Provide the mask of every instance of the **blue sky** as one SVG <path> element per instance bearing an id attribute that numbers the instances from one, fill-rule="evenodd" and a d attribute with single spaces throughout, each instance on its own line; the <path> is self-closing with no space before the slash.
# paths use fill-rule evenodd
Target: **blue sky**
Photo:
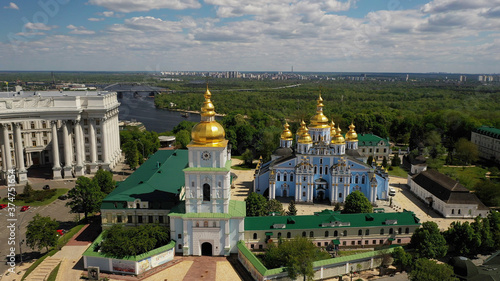
<path id="1" fill-rule="evenodd" d="M 289 71 L 292 65 L 295 71 L 423 72 L 488 73 L 500 73 L 500 0 L 254 0 L 11 0 L 0 2 L 0 70 L 167 71 L 186 70 Z"/>

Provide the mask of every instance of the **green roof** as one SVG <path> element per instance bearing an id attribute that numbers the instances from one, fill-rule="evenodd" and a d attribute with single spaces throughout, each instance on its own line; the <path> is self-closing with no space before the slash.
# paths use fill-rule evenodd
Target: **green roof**
<path id="1" fill-rule="evenodd" d="M 389 140 L 372 134 L 358 134 L 358 145 L 359 147 L 366 146 L 374 146 L 378 145 L 379 142 L 382 141 L 384 142 L 384 145 L 388 146 L 389 144 Z"/>
<path id="2" fill-rule="evenodd" d="M 185 183 L 183 169 L 188 166 L 188 150 L 160 150 L 153 155 L 123 182 L 118 183 L 117 188 L 112 191 L 108 196 L 103 199 L 101 209 L 121 209 L 126 208 L 126 204 L 117 204 L 115 207 L 115 202 L 129 202 L 139 198 L 142 201 L 157 201 L 161 198 L 164 198 L 160 208 L 172 207 L 164 201 L 176 202 L 178 194 Z"/>
<path id="3" fill-rule="evenodd" d="M 185 202 L 183 201 L 174 207 L 168 215 L 174 217 L 191 218 L 225 218 L 242 217 L 246 217 L 246 204 L 244 201 L 240 201 L 230 200 L 229 203 L 229 211 L 226 215 L 226 213 L 185 213 Z"/>
<path id="4" fill-rule="evenodd" d="M 483 126 L 476 129 L 475 132 L 488 136 L 495 138 L 500 139 L 500 129 L 495 128 L 493 127 Z"/>
<path id="5" fill-rule="evenodd" d="M 283 224 L 286 226 L 281 231 L 288 229 L 325 229 L 349 227 L 366 227 L 385 226 L 412 225 L 419 225 L 418 221 L 414 213 L 409 211 L 389 213 L 375 213 L 343 214 L 330 210 L 324 210 L 320 212 L 314 214 L 316 215 L 288 216 L 247 217 L 245 217 L 245 231 L 255 231 L 262 230 L 267 231 L 272 230 L 276 230 L 272 225 Z M 388 221 L 393 221 L 396 220 L 398 224 L 384 224 Z M 338 222 L 337 226 L 334 222 Z"/>
<path id="6" fill-rule="evenodd" d="M 97 238 L 87 249 L 83 254 L 83 256 L 95 257 L 106 258 L 112 258 L 124 260 L 135 261 L 139 261 L 144 259 L 158 254 L 168 250 L 175 247 L 176 242 L 172 240 L 171 242 L 165 245 L 147 252 L 140 255 L 127 257 L 118 258 L 113 256 L 103 254 L 103 253 L 95 251 L 96 245 L 97 245 L 103 240 L 102 233 L 97 237 Z"/>

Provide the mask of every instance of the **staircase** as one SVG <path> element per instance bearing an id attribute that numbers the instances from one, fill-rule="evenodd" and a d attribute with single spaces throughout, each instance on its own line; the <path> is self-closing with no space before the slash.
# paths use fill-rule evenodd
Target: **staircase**
<path id="1" fill-rule="evenodd" d="M 35 270 L 31 272 L 31 274 L 27 276 L 26 281 L 45 281 L 48 276 L 51 272 L 61 261 L 61 259 L 56 258 L 52 257 L 48 257 L 39 265 L 35 268 Z"/>

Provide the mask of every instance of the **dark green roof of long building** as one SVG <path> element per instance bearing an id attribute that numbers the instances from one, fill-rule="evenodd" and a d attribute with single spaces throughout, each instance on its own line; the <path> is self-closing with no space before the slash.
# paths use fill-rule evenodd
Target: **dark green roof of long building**
<path id="1" fill-rule="evenodd" d="M 411 225 L 419 225 L 419 220 L 414 213 L 409 211 L 389 213 L 370 213 L 348 214 L 343 214 L 330 210 L 324 210 L 320 212 L 314 214 L 316 215 L 286 216 L 249 217 L 245 218 L 245 231 L 271 230 L 280 231 L 294 229 L 325 229 L 349 227 L 365 227 L 388 226 Z"/>
<path id="2" fill-rule="evenodd" d="M 358 134 L 358 146 L 374 146 L 378 145 L 379 142 L 382 141 L 384 142 L 384 145 L 389 145 L 389 140 L 378 136 L 373 134 Z"/>
<path id="3" fill-rule="evenodd" d="M 483 135 L 489 136 L 495 138 L 500 139 L 500 129 L 495 128 L 493 127 L 483 126 L 476 129 L 475 128 L 475 132 L 479 133 Z"/>
<path id="4" fill-rule="evenodd" d="M 168 201 L 175 201 L 179 193 L 181 188 L 185 183 L 183 170 L 188 166 L 188 150 L 159 150 L 124 181 L 119 183 L 116 189 L 111 192 L 103 201 L 101 208 L 106 209 L 124 208 L 120 205 L 115 207 L 115 202 L 131 202 L 138 198 L 142 201 L 157 201 L 160 199 Z"/>

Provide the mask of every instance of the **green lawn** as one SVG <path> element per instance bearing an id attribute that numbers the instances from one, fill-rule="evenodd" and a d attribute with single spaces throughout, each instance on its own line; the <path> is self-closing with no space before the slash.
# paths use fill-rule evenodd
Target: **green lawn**
<path id="1" fill-rule="evenodd" d="M 42 206 L 47 205 L 58 199 L 59 196 L 67 193 L 69 189 L 65 188 L 59 188 L 61 189 L 56 189 L 56 191 L 55 195 L 50 198 L 43 201 L 36 201 L 27 203 L 23 200 L 17 199 L 13 202 L 16 206 L 22 206 L 26 205 L 33 206 Z M 9 202 L 7 197 L 2 199 L 2 202 L 5 203 Z"/>
<path id="2" fill-rule="evenodd" d="M 399 167 L 393 167 L 393 169 L 391 172 L 390 168 L 388 172 L 390 176 L 395 176 L 400 177 L 407 178 L 408 174 L 407 173 L 403 168 Z"/>
<path id="3" fill-rule="evenodd" d="M 57 277 L 58 271 L 60 266 L 60 262 L 52 271 L 49 275 L 47 279 L 47 281 L 55 281 Z"/>
<path id="4" fill-rule="evenodd" d="M 485 176 L 488 170 L 480 167 L 443 167 L 438 168 L 438 171 L 458 181 L 467 188 L 471 190 L 477 182 L 481 181 L 481 180 L 486 178 Z"/>

